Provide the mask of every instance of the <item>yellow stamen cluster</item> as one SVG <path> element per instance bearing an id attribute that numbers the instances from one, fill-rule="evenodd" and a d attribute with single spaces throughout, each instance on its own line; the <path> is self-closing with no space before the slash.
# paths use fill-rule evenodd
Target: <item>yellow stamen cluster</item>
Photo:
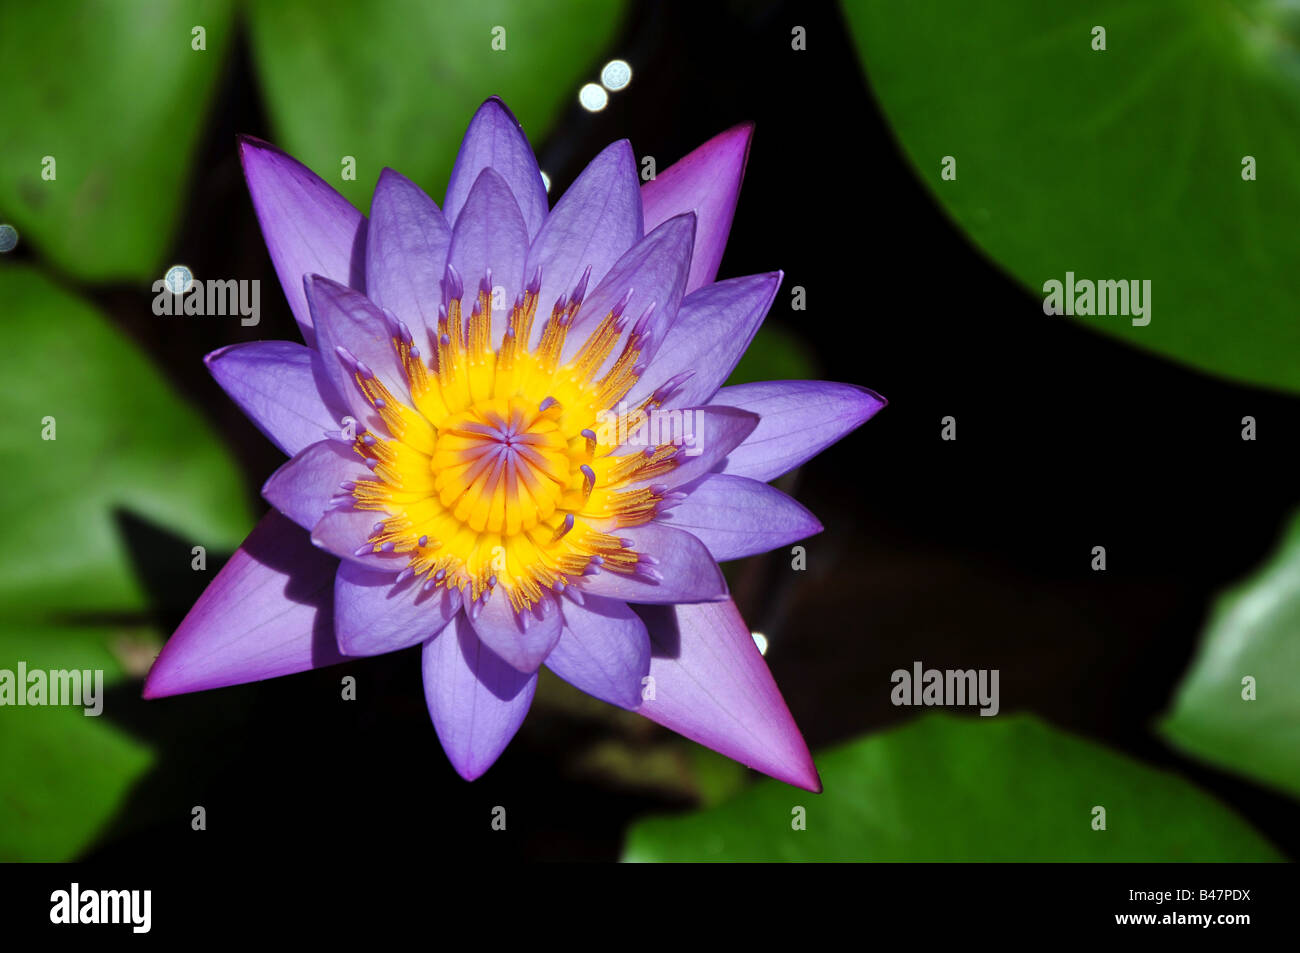
<path id="1" fill-rule="evenodd" d="M 468 321 L 463 318 L 459 277 L 449 270 L 447 304 L 441 311 L 428 364 L 409 331 L 395 329 L 393 342 L 411 399 L 395 394 L 362 364 L 353 366 L 353 381 L 383 422 L 388 435 L 360 433 L 353 447 L 373 471 L 373 478 L 354 482 L 351 505 L 377 515 L 368 543 L 372 551 L 407 555 L 407 570 L 426 586 L 460 590 L 468 603 L 501 586 L 518 612 L 535 604 L 546 590 L 561 591 L 593 567 L 617 573 L 636 573 L 640 556 L 615 531 L 649 522 L 664 494 L 664 487 L 646 483 L 677 465 L 671 444 L 621 455 L 611 432 L 626 432 L 626 423 L 611 429 L 609 410 L 621 401 L 638 379 L 647 336 L 634 327 L 615 360 L 609 360 L 625 331 L 620 307 L 607 314 L 569 360 L 561 363 L 566 338 L 580 303 L 580 291 L 556 304 L 534 348 L 529 348 L 538 299 L 536 278 L 513 306 L 499 347 L 493 348 L 490 278 L 481 284 Z M 654 396 L 627 415 L 642 419 Z"/>

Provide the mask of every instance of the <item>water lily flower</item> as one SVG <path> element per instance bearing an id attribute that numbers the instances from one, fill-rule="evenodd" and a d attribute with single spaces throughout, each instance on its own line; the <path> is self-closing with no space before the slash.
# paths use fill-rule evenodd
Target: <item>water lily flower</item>
<path id="1" fill-rule="evenodd" d="M 215 379 L 289 459 L 262 487 L 272 509 L 214 579 L 164 648 L 146 679 L 146 698 L 230 686 L 421 644 L 425 695 L 436 733 L 456 770 L 470 781 L 489 769 L 517 731 L 533 698 L 540 665 L 598 699 L 634 711 L 751 767 L 804 789 L 821 790 L 809 751 L 728 591 L 717 562 L 772 550 L 821 531 L 809 511 L 768 483 L 864 422 L 885 403 L 863 387 L 791 380 L 722 387 L 764 318 L 782 281 L 780 271 L 715 282 L 748 155 L 752 126 L 731 128 L 641 186 L 631 145 L 619 140 L 595 157 L 552 210 L 530 144 L 505 104 L 493 97 L 475 113 L 458 152 L 441 210 L 418 186 L 388 168 L 379 176 L 368 220 L 307 167 L 263 141 L 241 140 L 242 164 L 267 247 L 305 342 L 267 341 L 226 346 L 206 358 Z"/>

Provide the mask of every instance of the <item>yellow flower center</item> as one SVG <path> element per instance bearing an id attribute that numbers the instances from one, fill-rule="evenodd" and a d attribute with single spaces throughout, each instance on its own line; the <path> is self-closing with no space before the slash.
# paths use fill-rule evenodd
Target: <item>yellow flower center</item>
<path id="1" fill-rule="evenodd" d="M 528 348 L 537 302 L 536 279 L 513 306 L 500 347 L 492 347 L 490 278 L 482 284 L 468 322 L 462 319 L 459 278 L 450 272 L 448 303 L 439 316 L 436 346 L 428 364 L 404 326 L 393 339 L 411 396 L 408 406 L 362 364 L 354 368 L 354 381 L 381 418 L 390 436 L 362 432 L 353 446 L 375 475 L 356 482 L 351 492 L 355 508 L 375 511 L 377 520 L 368 541 L 372 551 L 407 555 L 407 574 L 418 576 L 426 587 L 459 588 L 470 601 L 501 585 L 517 610 L 535 604 L 546 589 L 559 592 L 587 571 L 636 572 L 640 557 L 615 531 L 652 520 L 666 490 L 652 481 L 677 465 L 677 448 L 668 444 L 615 455 L 631 419 L 640 420 L 660 399 L 655 394 L 619 419 L 609 412 L 637 381 L 646 338 L 638 322 L 615 359 L 610 360 L 626 325 L 619 306 L 606 315 L 568 362 L 560 363 L 566 337 L 580 303 L 580 294 L 556 304 L 534 348 Z"/>
<path id="2" fill-rule="evenodd" d="M 478 402 L 460 416 L 454 415 L 439 429 L 430 465 L 439 502 L 459 520 L 476 532 L 488 531 L 512 536 L 532 528 L 555 513 L 582 453 L 571 457 L 568 442 L 553 417 L 540 410 L 540 405 L 517 395 Z"/>

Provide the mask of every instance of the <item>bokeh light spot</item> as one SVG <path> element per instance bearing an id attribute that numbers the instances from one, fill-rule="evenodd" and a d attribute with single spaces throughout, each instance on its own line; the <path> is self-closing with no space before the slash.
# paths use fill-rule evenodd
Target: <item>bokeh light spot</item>
<path id="1" fill-rule="evenodd" d="M 587 83 L 579 90 L 579 103 L 587 110 L 591 112 L 598 112 L 604 109 L 608 102 L 608 94 L 602 86 L 592 83 Z"/>
<path id="2" fill-rule="evenodd" d="M 164 278 L 166 288 L 174 294 L 184 294 L 190 289 L 193 283 L 193 276 L 191 270 L 185 265 L 173 265 L 167 271 Z"/>
<path id="3" fill-rule="evenodd" d="M 620 59 L 615 59 L 605 65 L 601 74 L 601 82 L 608 91 L 615 91 L 623 89 L 629 84 L 632 74 L 630 64 Z"/>

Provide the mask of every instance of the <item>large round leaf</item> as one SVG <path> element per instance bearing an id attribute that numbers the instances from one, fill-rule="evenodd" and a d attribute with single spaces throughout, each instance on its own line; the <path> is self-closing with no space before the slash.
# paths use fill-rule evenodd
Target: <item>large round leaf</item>
<path id="1" fill-rule="evenodd" d="M 153 762 L 152 750 L 113 723 L 113 710 L 99 698 L 100 714 L 87 716 L 80 706 L 6 707 L 0 711 L 4 724 L 0 734 L 0 861 L 64 861 L 73 859 L 102 832 L 104 824 L 113 817 L 131 788 Z M 0 625 L 0 668 L 17 676 L 19 663 L 25 663 L 27 673 L 53 670 L 102 672 L 102 691 L 122 680 L 123 670 L 109 648 L 111 629 L 54 625 L 4 625 Z"/>
<path id="2" fill-rule="evenodd" d="M 1300 323 L 1294 319 L 1300 284 L 1295 233 L 1300 217 L 1300 166 L 1296 159 L 1300 112 L 1300 22 L 1293 4 L 1267 0 L 1098 0 L 1089 4 L 1012 0 L 991 4 L 949 0 L 845 0 L 844 8 L 872 87 L 910 160 L 948 212 L 980 248 L 1041 296 L 1049 280 L 1150 280 L 1150 324 L 1135 327 L 1130 316 L 1077 317 L 1082 323 L 1204 370 L 1253 383 L 1300 390 Z M 955 159 L 956 180 L 941 178 L 942 160 Z M 1255 160 L 1257 180 L 1242 179 L 1247 155 Z M 1094 26 L 1105 29 L 1105 50 L 1094 50 Z"/>
<path id="3" fill-rule="evenodd" d="M 17 226 L 22 241 L 29 241 L 65 273 L 92 280 L 156 278 L 171 238 L 193 148 L 221 66 L 230 31 L 231 13 L 229 0 L 118 0 L 102 3 L 55 2 L 0 5 L 0 58 L 5 70 L 4 106 L 0 115 L 0 217 Z M 200 36 L 206 49 L 194 50 Z"/>
<path id="4" fill-rule="evenodd" d="M 959 718 L 932 714 L 890 731 L 850 743 L 816 758 L 825 791 L 817 797 L 774 781 L 761 782 L 727 804 L 698 813 L 639 822 L 630 832 L 624 859 L 634 861 L 1241 861 L 1278 859 L 1278 854 L 1250 827 L 1215 800 L 1174 775 L 1154 770 L 1096 744 L 1067 735 L 1028 716 Z M 1095 807 L 1105 808 L 1105 830 L 1093 829 Z M 806 810 L 806 830 L 793 829 L 798 807 Z"/>
<path id="5" fill-rule="evenodd" d="M 368 4 L 323 0 L 267 0 L 248 6 L 256 66 L 272 118 L 277 143 L 318 172 L 363 211 L 368 210 L 371 193 L 382 167 L 393 167 L 441 199 L 463 133 L 477 105 L 493 94 L 503 97 L 536 146 L 563 103 L 575 100 L 580 83 L 595 78 L 624 5 L 616 0 L 477 0 L 397 0 Z M 355 159 L 355 179 L 342 179 L 345 156 Z"/>
<path id="6" fill-rule="evenodd" d="M 1178 689 L 1170 715 L 1162 723 L 1161 730 L 1175 745 L 1204 760 L 1300 796 L 1300 608 L 1300 518 L 1292 521 L 1279 552 L 1253 577 L 1220 599 L 1190 671 Z"/>
<path id="7" fill-rule="evenodd" d="M 6 462 L 5 489 L 0 496 L 0 520 L 7 543 L 0 552 L 0 605 L 9 617 L 143 608 L 144 596 L 130 566 L 119 515 L 128 512 L 180 535 L 191 546 L 178 549 L 176 558 L 189 561 L 189 547 L 203 545 L 209 552 L 234 549 L 253 523 L 237 468 L 204 420 L 168 386 L 151 364 L 94 309 L 35 270 L 13 265 L 0 272 L 0 298 L 5 304 L 5 319 L 0 325 L 0 377 L 6 389 L 6 411 L 0 415 L 0 454 Z"/>

